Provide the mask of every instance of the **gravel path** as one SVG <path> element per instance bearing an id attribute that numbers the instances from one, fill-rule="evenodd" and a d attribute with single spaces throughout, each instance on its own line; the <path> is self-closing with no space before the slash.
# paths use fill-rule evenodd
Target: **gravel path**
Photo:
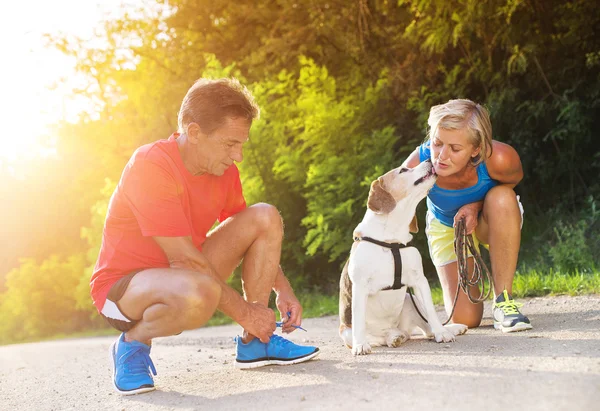
<path id="1" fill-rule="evenodd" d="M 482 327 L 470 331 L 452 344 L 440 344 L 427 340 L 412 340 L 397 349 L 381 347 L 368 356 L 354 358 L 337 335 L 338 317 L 308 319 L 302 324 L 309 332 L 296 331 L 290 337 L 293 341 L 317 344 L 322 351 L 317 360 L 292 366 L 280 367 L 275 366 L 243 371 L 234 368 L 234 344 L 232 338 L 241 331 L 237 325 L 205 328 L 154 341 L 152 357 L 157 368 L 156 391 L 124 398 L 112 390 L 108 349 L 114 337 L 89 338 L 4 346 L 0 347 L 0 410 L 237 410 L 374 409 L 428 410 L 432 409 L 505 410 L 512 406 L 526 410 L 578 410 L 599 409 L 600 399 L 600 295 L 592 296 L 535 298 L 526 300 L 523 310 L 532 320 L 534 330 L 512 334 L 503 334 L 493 329 L 488 305 Z"/>

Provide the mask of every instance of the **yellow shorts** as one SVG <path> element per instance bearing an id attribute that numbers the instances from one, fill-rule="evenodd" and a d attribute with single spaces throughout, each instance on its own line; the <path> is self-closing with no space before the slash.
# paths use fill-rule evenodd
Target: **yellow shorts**
<path id="1" fill-rule="evenodd" d="M 457 257 L 454 250 L 454 228 L 443 225 L 438 219 L 434 217 L 432 213 L 428 211 L 426 218 L 426 232 L 431 259 L 435 266 L 443 266 L 451 263 L 457 261 Z M 489 249 L 489 245 L 481 243 L 473 232 L 473 238 L 475 246 L 478 250 L 480 244 Z M 517 199 L 521 213 L 521 229 L 523 224 L 523 208 L 518 195 Z"/>

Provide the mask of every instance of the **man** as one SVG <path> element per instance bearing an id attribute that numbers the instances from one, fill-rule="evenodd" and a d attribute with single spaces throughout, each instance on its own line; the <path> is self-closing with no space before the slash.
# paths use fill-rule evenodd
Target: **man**
<path id="1" fill-rule="evenodd" d="M 178 119 L 179 133 L 137 149 L 126 166 L 109 204 L 100 253 L 91 281 L 91 293 L 95 306 L 111 325 L 123 332 L 110 349 L 114 364 L 113 383 L 121 394 L 133 394 L 154 390 L 154 383 L 150 370 L 157 375 L 149 355 L 152 338 L 172 335 L 204 325 L 218 308 L 244 328 L 243 336 L 237 338 L 236 367 L 245 369 L 272 364 L 291 364 L 309 360 L 319 354 L 318 348 L 299 346 L 273 333 L 276 327 L 274 312 L 267 307 L 271 289 L 277 293 L 276 303 L 283 321 L 282 332 L 290 332 L 301 324 L 302 308 L 279 265 L 283 228 L 279 212 L 272 206 L 263 203 L 246 208 L 238 170 L 234 163 L 243 160 L 243 144 L 247 141 L 252 120 L 258 117 L 259 109 L 249 91 L 236 80 L 228 79 L 213 80 L 199 79 L 189 90 L 183 100 Z M 242 260 L 243 298 L 225 282 Z M 208 234 L 216 220 L 222 223 Z"/>

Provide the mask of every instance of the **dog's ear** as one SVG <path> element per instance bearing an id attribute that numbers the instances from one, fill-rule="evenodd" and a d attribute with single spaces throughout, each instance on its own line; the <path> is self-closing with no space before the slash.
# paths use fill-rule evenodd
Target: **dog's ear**
<path id="1" fill-rule="evenodd" d="M 418 224 L 416 215 L 415 215 L 409 225 L 409 232 L 414 233 L 418 233 L 419 227 L 418 229 Z"/>
<path id="2" fill-rule="evenodd" d="M 381 181 L 382 180 L 378 179 L 372 182 L 367 203 L 368 208 L 374 212 L 380 214 L 387 214 L 391 212 L 396 206 L 396 202 L 391 194 L 382 187 Z"/>

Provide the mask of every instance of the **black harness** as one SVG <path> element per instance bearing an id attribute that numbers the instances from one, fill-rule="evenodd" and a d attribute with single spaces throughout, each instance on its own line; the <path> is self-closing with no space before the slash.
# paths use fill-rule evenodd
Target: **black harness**
<path id="1" fill-rule="evenodd" d="M 355 237 L 354 240 L 357 241 L 367 241 L 385 248 L 391 249 L 392 254 L 394 259 L 394 282 L 392 286 L 383 288 L 382 290 L 396 290 L 400 289 L 406 285 L 402 283 L 402 262 L 400 254 L 400 249 L 408 246 L 400 243 L 388 243 L 376 240 L 372 238 L 368 237 Z"/>

